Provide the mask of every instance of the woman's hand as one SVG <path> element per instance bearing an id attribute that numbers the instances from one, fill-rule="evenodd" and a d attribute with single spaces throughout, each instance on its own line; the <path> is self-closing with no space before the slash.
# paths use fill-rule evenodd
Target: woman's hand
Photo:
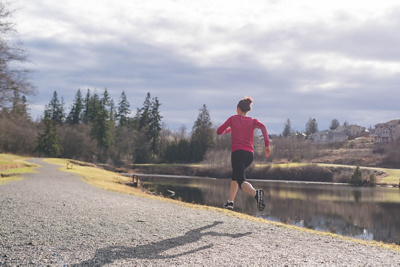
<path id="1" fill-rule="evenodd" d="M 270 156 L 271 150 L 270 146 L 266 146 L 265 149 L 265 156 L 268 157 Z"/>

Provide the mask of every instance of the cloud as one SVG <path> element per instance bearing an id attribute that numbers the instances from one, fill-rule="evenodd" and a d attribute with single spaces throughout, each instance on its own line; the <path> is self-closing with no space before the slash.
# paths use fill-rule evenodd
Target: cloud
<path id="1" fill-rule="evenodd" d="M 190 129 L 202 105 L 207 104 L 214 123 L 220 123 L 235 112 L 237 101 L 247 94 L 255 99 L 252 115 L 266 122 L 272 133 L 280 133 L 287 118 L 291 119 L 294 127 L 301 131 L 310 117 L 316 117 L 321 129 L 328 128 L 333 118 L 367 126 L 383 121 L 397 118 L 398 104 L 395 97 L 398 90 L 400 66 L 399 57 L 400 37 L 394 34 L 400 26 L 400 5 L 395 1 L 383 0 L 378 2 L 342 1 L 329 2 L 313 1 L 226 1 L 154 1 L 80 1 L 71 0 L 62 4 L 48 0 L 37 0 L 35 5 L 28 4 L 27 0 L 18 0 L 18 4 L 23 6 L 17 21 L 21 38 L 30 53 L 34 72 L 33 82 L 41 92 L 35 100 L 35 110 L 48 103 L 54 90 L 64 97 L 67 104 L 71 103 L 77 89 L 97 88 L 100 93 L 106 87 L 115 101 L 124 90 L 133 110 L 141 105 L 148 91 L 160 99 L 163 118 L 172 129 L 177 128 L 184 124 Z"/>

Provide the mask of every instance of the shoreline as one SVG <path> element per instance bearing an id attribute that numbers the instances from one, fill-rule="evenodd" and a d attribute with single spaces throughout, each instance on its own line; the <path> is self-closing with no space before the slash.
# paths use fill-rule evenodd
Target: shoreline
<path id="1" fill-rule="evenodd" d="M 231 179 L 229 178 L 219 178 L 200 176 L 177 175 L 163 174 L 157 174 L 135 173 L 119 173 L 120 175 L 134 179 L 133 177 L 151 177 L 174 178 L 197 179 L 208 179 L 212 180 L 227 179 Z M 248 181 L 257 182 L 269 182 L 274 183 L 272 182 L 281 183 L 306 184 L 327 185 L 333 185 L 352 186 L 354 186 L 348 183 L 329 182 L 307 181 L 285 180 L 277 180 L 255 179 L 247 179 Z M 374 186 L 379 187 L 399 187 L 400 185 L 398 184 L 387 184 L 379 183 Z M 357 186 L 360 187 L 372 187 L 368 185 L 363 185 L 365 186 Z"/>
<path id="2" fill-rule="evenodd" d="M 23 265 L 70 266 L 93 265 L 111 265 L 168 266 L 187 265 L 195 266 L 258 265 L 321 265 L 325 266 L 340 265 L 354 266 L 393 265 L 400 264 L 400 247 L 375 242 L 358 240 L 282 224 L 221 209 L 170 200 L 145 194 L 141 195 L 138 189 L 131 191 L 122 184 L 118 184 L 116 179 L 110 179 L 115 185 L 111 191 L 89 184 L 91 180 L 85 179 L 63 166 L 51 164 L 36 159 L 32 160 L 42 165 L 39 173 L 25 174 L 23 180 L 10 183 L 0 186 L 0 199 L 2 224 L 0 224 L 0 246 L 4 249 L 0 258 L 0 265 L 10 266 Z M 89 174 L 97 170 L 85 167 Z"/>

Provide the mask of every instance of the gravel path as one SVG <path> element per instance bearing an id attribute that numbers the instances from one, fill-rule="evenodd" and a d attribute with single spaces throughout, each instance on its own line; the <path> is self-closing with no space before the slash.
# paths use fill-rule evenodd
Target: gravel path
<path id="1" fill-rule="evenodd" d="M 100 265 L 147 266 L 169 265 L 214 266 L 240 265 L 249 266 L 260 265 L 287 266 L 400 266 L 400 253 L 376 247 L 368 246 L 336 238 L 301 232 L 265 223 L 253 222 L 227 216 L 213 211 L 199 210 L 161 201 L 106 191 L 84 183 L 79 177 L 57 170 L 58 166 L 47 164 L 38 159 L 33 160 L 44 167 L 38 168 L 39 173 L 26 175 L 25 179 L 4 184 L 0 188 L 0 265 L 11 266 L 39 265 L 62 266 Z"/>

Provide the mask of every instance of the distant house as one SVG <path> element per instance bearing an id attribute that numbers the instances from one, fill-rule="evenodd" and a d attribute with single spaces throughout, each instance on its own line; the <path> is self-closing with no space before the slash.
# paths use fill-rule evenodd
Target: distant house
<path id="1" fill-rule="evenodd" d="M 366 128 L 361 126 L 355 125 L 344 125 L 335 129 L 334 132 L 338 132 L 343 133 L 347 135 L 349 140 L 355 139 L 355 138 L 359 137 L 364 136 L 366 132 Z"/>
<path id="2" fill-rule="evenodd" d="M 392 120 L 388 122 L 384 123 L 379 123 L 375 125 L 375 128 L 370 131 L 370 137 L 374 137 L 374 143 L 380 143 L 391 142 L 397 140 L 399 140 L 400 136 L 400 119 L 396 120 Z"/>
<path id="3" fill-rule="evenodd" d="M 347 134 L 340 132 L 325 130 L 313 134 L 308 137 L 308 139 L 314 142 L 319 143 L 329 143 L 340 142 L 344 142 L 348 140 L 348 138 Z"/>
<path id="4" fill-rule="evenodd" d="M 290 138 L 295 139 L 306 139 L 307 135 L 304 133 L 298 132 L 298 131 L 289 136 Z"/>

